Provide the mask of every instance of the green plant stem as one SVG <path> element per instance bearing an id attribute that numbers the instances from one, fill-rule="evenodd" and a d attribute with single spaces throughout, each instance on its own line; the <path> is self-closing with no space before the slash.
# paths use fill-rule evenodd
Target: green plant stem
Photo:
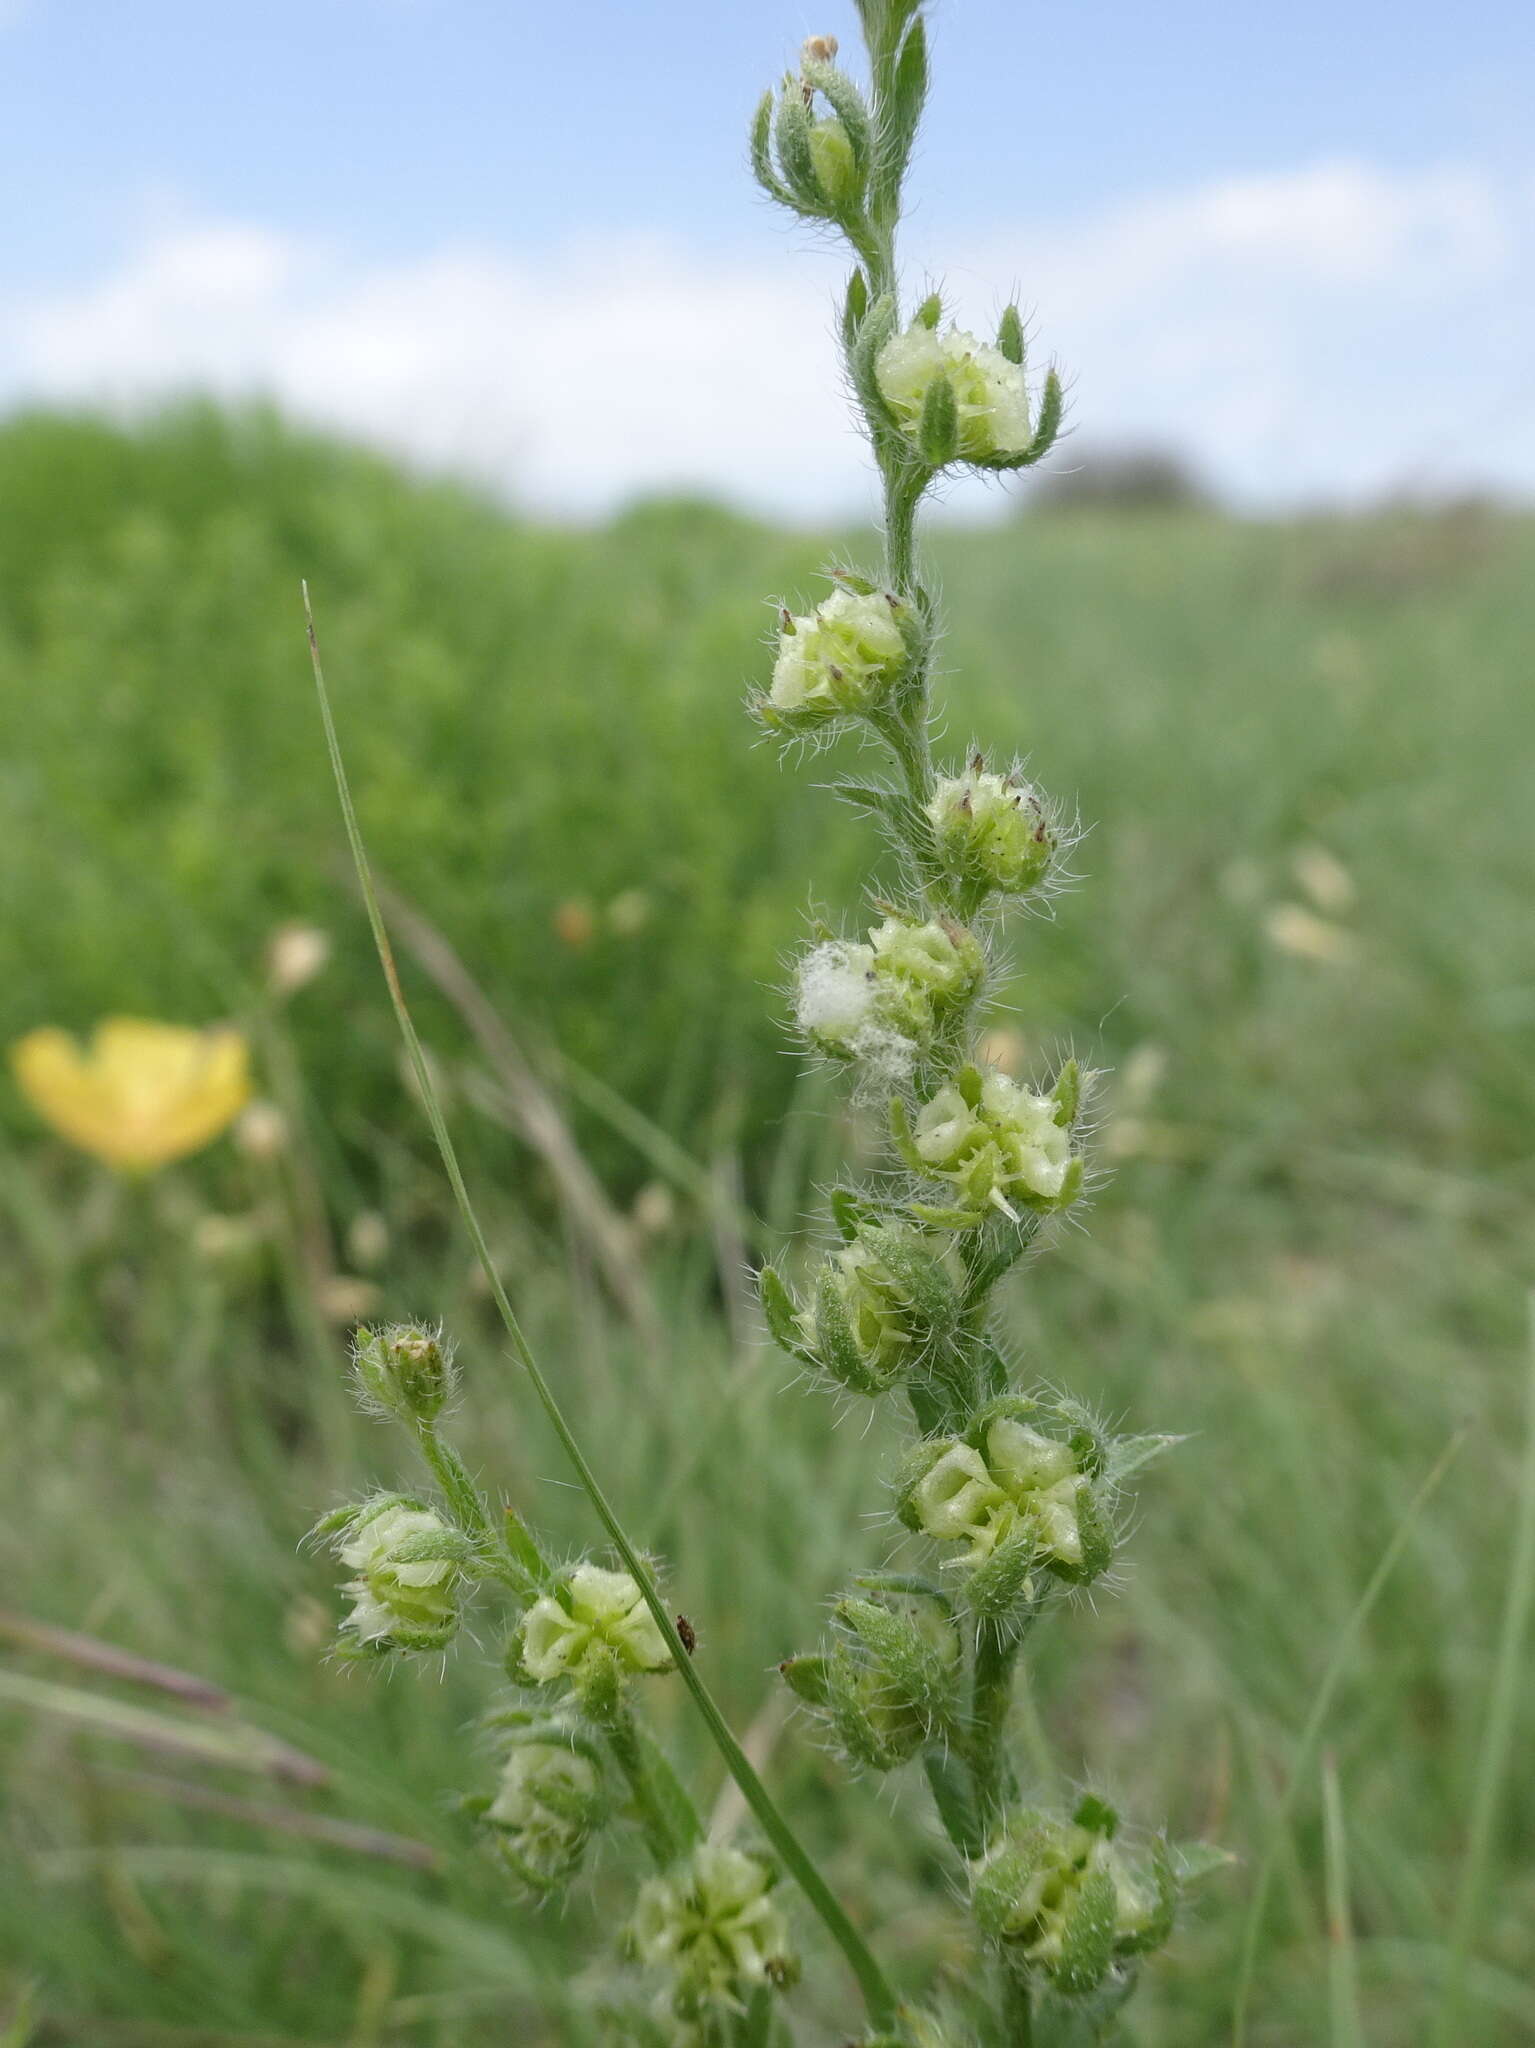
<path id="1" fill-rule="evenodd" d="M 1012 1698 L 1013 1673 L 1023 1639 L 1021 1633 L 1008 1634 L 993 1622 L 982 1622 L 975 1651 L 970 1725 L 968 1733 L 968 1756 L 974 1781 L 979 1820 L 984 1829 L 1000 1818 L 1008 1798 L 1003 1740 Z"/>
<path id="2" fill-rule="evenodd" d="M 303 596 L 308 640 L 327 747 L 351 853 L 386 984 L 430 1126 L 461 1217 L 517 1362 L 527 1379 L 601 1525 L 635 1581 L 714 1744 L 758 1824 L 843 1955 L 858 1984 L 872 2025 L 889 2026 L 897 2009 L 894 1994 L 873 1955 L 755 1772 L 684 1646 L 652 1574 L 616 1516 L 540 1368 L 505 1289 L 468 1192 L 425 1055 L 406 1002 L 351 793 L 321 661 L 307 584 Z"/>
<path id="3" fill-rule="evenodd" d="M 1008 2048 L 1033 2048 L 1035 2036 L 1032 1992 L 1024 1975 L 1009 1964 L 1003 1963 L 1004 1984 L 1003 2001 L 1004 2035 Z"/>
<path id="4" fill-rule="evenodd" d="M 442 1441 L 431 1423 L 416 1423 L 415 1434 L 422 1456 L 436 1479 L 453 1513 L 465 1530 L 478 1539 L 489 1539 L 491 1532 L 490 1520 L 479 1492 L 474 1485 L 457 1453 Z"/>
<path id="5" fill-rule="evenodd" d="M 632 1710 L 625 1705 L 601 1725 L 612 1756 L 628 1785 L 643 1835 L 657 1868 L 663 1871 L 691 1845 L 679 1839 L 664 1801 L 659 1797 Z"/>

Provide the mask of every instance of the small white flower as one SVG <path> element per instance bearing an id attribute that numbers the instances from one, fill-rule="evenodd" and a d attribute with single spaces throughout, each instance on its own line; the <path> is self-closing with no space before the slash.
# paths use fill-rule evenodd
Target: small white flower
<path id="1" fill-rule="evenodd" d="M 908 651 L 898 623 L 898 607 L 889 596 L 877 592 L 866 595 L 840 587 L 811 614 L 787 620 L 781 635 L 771 685 L 763 712 L 769 721 L 792 729 L 876 708 L 908 662 Z"/>
<path id="2" fill-rule="evenodd" d="M 455 1594 L 461 1566 L 451 1557 L 441 1556 L 402 1560 L 399 1553 L 406 1544 L 422 1538 L 442 1539 L 445 1548 L 452 1534 L 435 1512 L 397 1502 L 355 1520 L 338 1546 L 339 1559 L 357 1575 L 346 1587 L 355 1604 L 342 1629 L 359 1644 L 422 1650 L 443 1647 L 456 1631 L 458 1618 Z"/>
<path id="3" fill-rule="evenodd" d="M 946 375 L 953 390 L 958 422 L 958 455 L 963 460 L 980 461 L 1022 453 L 1033 438 L 1024 369 L 969 333 L 952 327 L 943 333 L 919 320 L 887 342 L 876 359 L 875 374 L 881 393 L 903 431 L 915 436 L 930 387 Z"/>
<path id="4" fill-rule="evenodd" d="M 529 1675 L 538 1683 L 553 1683 L 565 1677 L 579 1677 L 594 1652 L 604 1647 L 616 1653 L 621 1664 L 632 1671 L 657 1671 L 671 1667 L 673 1654 L 643 1599 L 639 1586 L 629 1574 L 584 1563 L 572 1573 L 567 1585 L 568 1607 L 551 1596 L 542 1597 L 530 1608 L 522 1624 L 522 1661 Z"/>

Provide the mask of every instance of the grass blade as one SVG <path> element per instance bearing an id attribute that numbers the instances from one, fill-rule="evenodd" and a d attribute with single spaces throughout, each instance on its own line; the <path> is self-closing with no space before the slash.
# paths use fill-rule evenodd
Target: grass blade
<path id="1" fill-rule="evenodd" d="M 1300 1738 L 1291 1775 L 1277 1811 L 1256 1877 L 1240 1950 L 1233 2004 L 1232 2048 L 1245 2048 L 1252 1988 L 1258 1947 L 1282 1837 L 1302 1786 L 1308 1779 L 1319 1736 L 1356 1642 L 1404 1551 L 1419 1517 L 1444 1478 L 1466 1435 L 1463 1428 L 1451 1438 L 1416 1492 L 1391 1537 L 1369 1581 L 1340 1632 L 1318 1686 Z"/>
<path id="2" fill-rule="evenodd" d="M 1471 1822 L 1451 1933 L 1448 1963 L 1434 2038 L 1435 2048 L 1452 2048 L 1465 2037 L 1461 2025 L 1468 1966 L 1484 1901 L 1502 1794 L 1507 1777 L 1521 1677 L 1521 1667 L 1535 1599 L 1535 1295 L 1531 1295 L 1526 1434 L 1520 1476 L 1518 1507 L 1497 1655 L 1472 1800 Z"/>
<path id="3" fill-rule="evenodd" d="M 1335 1759 L 1330 1751 L 1323 1757 L 1322 1780 L 1325 1867 L 1329 1948 L 1329 1999 L 1331 2048 L 1364 2048 L 1349 1892 L 1346 1829 Z"/>
<path id="4" fill-rule="evenodd" d="M 308 641 L 328 753 L 350 848 L 380 962 L 416 1083 L 461 1217 L 514 1353 L 601 1525 L 638 1586 L 714 1744 L 758 1824 L 848 1962 L 874 2026 L 889 2027 L 895 2016 L 896 2000 L 876 1960 L 774 1802 L 740 1746 L 681 1639 L 650 1570 L 625 1531 L 571 1429 L 535 1357 L 501 1279 L 468 1192 L 426 1057 L 407 1005 L 352 798 L 323 670 L 307 584 L 303 593 Z"/>

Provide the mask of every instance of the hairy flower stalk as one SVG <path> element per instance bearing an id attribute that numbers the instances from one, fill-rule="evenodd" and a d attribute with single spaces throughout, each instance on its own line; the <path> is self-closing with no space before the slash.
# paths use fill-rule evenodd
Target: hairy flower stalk
<path id="1" fill-rule="evenodd" d="M 786 1680 L 854 1765 L 885 1772 L 922 1757 L 942 1823 L 966 1868 L 978 1935 L 999 1959 L 995 1998 L 971 2001 L 964 2034 L 1023 2043 L 1107 2038 L 1140 1962 L 1170 1934 L 1183 1863 L 1160 1837 L 1134 1857 L 1116 1846 L 1117 1816 L 1094 1798 L 1063 1819 L 1026 1807 L 1007 1735 L 1013 1683 L 1028 1632 L 1068 1588 L 1090 1585 L 1110 1567 L 1120 1535 L 1124 1482 L 1170 1439 L 1111 1439 L 1077 1402 L 1015 1382 L 993 1317 L 993 1292 L 1047 1220 L 1079 1201 L 1085 1179 L 1084 1076 L 1074 1061 L 1029 1083 L 987 1067 L 975 1057 L 979 1008 L 1004 935 L 1000 913 L 1053 887 L 1067 840 L 1059 808 L 1015 765 L 992 766 L 979 750 L 952 764 L 934 761 L 929 680 L 938 638 L 936 607 L 916 552 L 915 513 L 928 487 L 953 470 L 1012 471 L 1040 461 L 1060 430 L 1063 394 L 1055 371 L 1031 378 L 1019 310 L 1009 306 L 989 342 L 949 321 L 940 293 L 903 308 L 895 244 L 903 180 L 927 85 L 926 31 L 919 0 L 859 0 L 872 71 L 867 90 L 839 66 L 829 37 L 807 44 L 799 71 L 761 102 L 753 129 L 753 169 L 769 196 L 797 216 L 839 229 L 854 257 L 842 311 L 844 361 L 883 487 L 885 556 L 863 571 L 835 570 L 833 594 L 803 617 L 783 609 L 772 685 L 754 708 L 765 730 L 785 740 L 846 731 L 886 754 L 895 779 L 840 783 L 837 792 L 880 821 L 897 857 L 899 884 L 881 927 L 864 937 L 819 936 L 796 969 L 793 1016 L 807 1048 L 848 1068 L 859 1097 L 887 1100 L 891 1158 L 876 1183 L 832 1196 L 837 1242 L 800 1299 L 773 1267 L 759 1276 L 765 1320 L 781 1345 L 835 1388 L 870 1398 L 904 1397 L 916 1438 L 897 1488 L 897 1515 L 920 1549 L 912 1575 L 870 1580 L 838 1605 L 829 1643 L 782 1666 Z M 899 2038 L 915 2043 L 940 2022 L 910 2020 Z"/>
<path id="2" fill-rule="evenodd" d="M 1013 1685 L 1032 1628 L 1114 1561 L 1128 1481 L 1174 1439 L 1114 1436 L 1061 1390 L 1017 1384 L 994 1310 L 995 1289 L 1041 1230 L 1080 1199 L 1085 1176 L 1084 1077 L 1074 1060 L 1024 1083 L 977 1057 L 979 1012 L 1003 936 L 1002 912 L 1052 889 L 1068 837 L 1059 810 L 1016 764 L 933 760 L 930 680 L 939 625 L 916 553 L 916 511 L 927 489 L 951 469 L 1015 471 L 1047 454 L 1062 422 L 1059 377 L 1032 378 L 1016 306 L 988 342 L 948 321 L 938 293 L 903 309 L 895 246 L 902 190 L 928 85 L 922 0 L 857 0 L 870 62 L 866 85 L 839 66 L 833 38 L 807 42 L 797 71 L 762 99 L 750 131 L 753 170 L 774 202 L 843 236 L 854 258 L 840 324 L 846 368 L 883 486 L 885 552 L 870 574 L 830 571 L 830 591 L 799 614 L 781 606 L 772 676 L 752 707 L 763 729 L 788 745 L 852 732 L 886 754 L 893 777 L 839 784 L 840 795 L 879 821 L 897 856 L 897 886 L 858 937 L 818 930 L 794 973 L 793 1015 L 808 1052 L 845 1070 L 859 1099 L 885 1106 L 890 1155 L 873 1185 L 832 1192 L 834 1240 L 800 1293 L 771 1265 L 759 1274 L 762 1310 L 778 1343 L 838 1395 L 900 1402 L 912 1435 L 892 1504 L 913 1551 L 909 1570 L 854 1571 L 823 1646 L 783 1662 L 783 1678 L 853 1767 L 885 1773 L 921 1762 L 989 1971 L 967 1971 L 920 2006 L 900 2002 L 875 1956 L 732 1735 L 697 1664 L 693 1628 L 668 1610 L 655 1569 L 618 1520 L 523 1332 L 488 1251 L 392 960 L 310 627 L 322 716 L 352 850 L 396 1013 L 446 1171 L 516 1360 L 610 1543 L 609 1555 L 557 1562 L 512 1505 L 486 1496 L 447 1435 L 459 1379 L 443 1332 L 416 1323 L 358 1332 L 354 1380 L 364 1410 L 404 1429 L 430 1483 L 343 1506 L 318 1524 L 344 1576 L 337 1654 L 380 1661 L 440 1656 L 468 1633 L 471 1607 L 490 1608 L 507 1688 L 485 1720 L 496 1750 L 465 1809 L 517 1890 L 538 1900 L 570 1884 L 599 1834 L 630 1835 L 651 1863 L 621 1937 L 640 1988 L 605 2009 L 620 2039 L 701 2048 L 787 2048 L 799 1949 L 781 1876 L 791 1879 L 847 1962 L 865 2005 L 862 2048 L 947 2048 L 971 2041 L 1048 2048 L 1108 2039 L 1144 1957 L 1169 1938 L 1181 1888 L 1209 1858 L 1153 1835 L 1122 1840 L 1116 1811 L 1091 1794 L 1062 1814 L 1031 1801 L 1009 1739 Z M 649 1690 L 681 1683 L 742 1795 L 755 1829 L 739 1841 L 707 1837 L 697 1806 L 645 1724 Z"/>

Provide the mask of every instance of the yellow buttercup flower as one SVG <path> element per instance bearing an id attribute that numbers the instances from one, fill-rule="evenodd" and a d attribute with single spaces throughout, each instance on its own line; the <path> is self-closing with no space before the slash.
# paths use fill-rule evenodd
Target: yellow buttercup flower
<path id="1" fill-rule="evenodd" d="M 200 1030 L 148 1020 L 110 1017 L 97 1025 L 88 1048 L 62 1030 L 47 1028 L 31 1032 L 12 1047 L 12 1063 L 19 1084 L 33 1106 L 64 1138 L 117 1168 L 148 1171 L 202 1148 L 225 1130 L 249 1098 L 248 1046 L 242 1034 L 228 1027 Z"/>

